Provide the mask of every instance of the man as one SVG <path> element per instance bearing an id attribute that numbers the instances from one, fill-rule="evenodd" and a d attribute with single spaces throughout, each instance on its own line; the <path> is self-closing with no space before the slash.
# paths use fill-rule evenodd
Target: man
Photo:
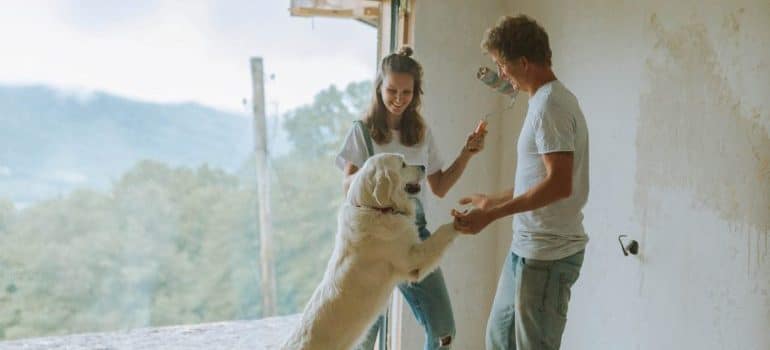
<path id="1" fill-rule="evenodd" d="M 495 195 L 477 194 L 461 199 L 460 204 L 473 204 L 475 208 L 469 212 L 453 212 L 456 228 L 462 232 L 476 234 L 494 220 L 514 214 L 511 251 L 503 268 L 487 327 L 486 346 L 488 350 L 509 349 L 559 349 L 564 328 L 571 288 L 578 277 L 588 239 L 582 224 L 582 209 L 587 199 L 589 182 L 588 165 L 588 137 L 586 123 L 575 96 L 558 80 L 551 68 L 551 54 L 547 33 L 538 23 L 526 16 L 503 17 L 497 25 L 487 30 L 482 45 L 496 64 L 500 77 L 529 95 L 528 111 L 518 140 L 514 188 Z"/>

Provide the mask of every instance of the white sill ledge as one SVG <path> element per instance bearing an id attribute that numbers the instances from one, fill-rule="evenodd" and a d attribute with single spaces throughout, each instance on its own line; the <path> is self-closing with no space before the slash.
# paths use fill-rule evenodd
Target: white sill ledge
<path id="1" fill-rule="evenodd" d="M 299 315 L 247 321 L 236 321 L 204 324 L 148 328 L 102 333 L 91 333 L 54 337 L 22 339 L 10 341 L 0 342 L 0 350 L 29 350 L 33 349 L 60 350 L 207 350 L 215 349 L 240 350 L 277 350 L 299 319 Z"/>

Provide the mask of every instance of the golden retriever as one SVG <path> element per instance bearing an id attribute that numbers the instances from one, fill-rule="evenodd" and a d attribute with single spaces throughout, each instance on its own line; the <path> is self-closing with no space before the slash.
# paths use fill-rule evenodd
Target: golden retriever
<path id="1" fill-rule="evenodd" d="M 334 249 L 323 278 L 304 310 L 300 323 L 283 346 L 283 350 L 347 350 L 353 348 L 387 305 L 391 293 L 396 285 L 405 281 L 416 282 L 421 280 L 437 267 L 443 253 L 458 234 L 451 223 L 441 226 L 425 241 L 420 240 L 415 222 L 413 205 L 409 195 L 419 191 L 419 183 L 423 173 L 422 167 L 406 165 L 403 157 L 397 154 L 378 154 L 368 159 L 355 175 L 338 216 L 338 227 Z"/>

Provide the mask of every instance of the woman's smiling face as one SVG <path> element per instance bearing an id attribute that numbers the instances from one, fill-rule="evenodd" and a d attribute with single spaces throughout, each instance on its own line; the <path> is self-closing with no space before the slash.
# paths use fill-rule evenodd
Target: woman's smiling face
<path id="1" fill-rule="evenodd" d="M 407 108 L 410 104 L 413 98 L 414 88 L 414 79 L 410 74 L 404 73 L 392 72 L 384 77 L 381 88 L 381 98 L 389 114 L 396 116 L 400 116 Z"/>

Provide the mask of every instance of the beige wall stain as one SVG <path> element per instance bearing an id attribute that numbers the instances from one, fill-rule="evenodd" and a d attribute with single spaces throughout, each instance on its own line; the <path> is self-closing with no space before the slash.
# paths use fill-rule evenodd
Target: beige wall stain
<path id="1" fill-rule="evenodd" d="M 724 75 L 726 71 L 717 58 L 713 45 L 723 45 L 724 41 L 716 42 L 710 37 L 707 26 L 693 18 L 686 24 L 667 27 L 654 13 L 645 23 L 645 29 L 656 41 L 645 62 L 643 78 L 650 89 L 640 97 L 640 117 L 637 130 L 637 163 L 635 204 L 641 211 L 654 204 L 647 201 L 649 189 L 690 189 L 694 193 L 693 204 L 695 208 L 707 207 L 715 211 L 723 219 L 740 228 L 738 232 L 748 229 L 766 236 L 770 228 L 770 142 L 769 131 L 761 125 L 770 117 L 769 111 L 743 107 L 739 91 L 732 91 Z M 740 11 L 727 15 L 722 23 L 734 33 L 741 31 Z M 757 82 L 755 88 L 766 88 L 767 83 Z M 767 255 L 766 246 L 762 249 L 754 254 Z M 744 72 L 749 73 L 751 67 L 746 67 Z M 741 110 L 752 110 L 749 115 Z M 657 203 L 664 208 L 666 203 Z"/>
<path id="2" fill-rule="evenodd" d="M 740 25 L 739 16 L 745 12 L 745 9 L 741 8 L 739 10 L 726 16 L 723 22 L 725 27 L 727 27 L 734 32 L 739 32 L 740 30 Z"/>

